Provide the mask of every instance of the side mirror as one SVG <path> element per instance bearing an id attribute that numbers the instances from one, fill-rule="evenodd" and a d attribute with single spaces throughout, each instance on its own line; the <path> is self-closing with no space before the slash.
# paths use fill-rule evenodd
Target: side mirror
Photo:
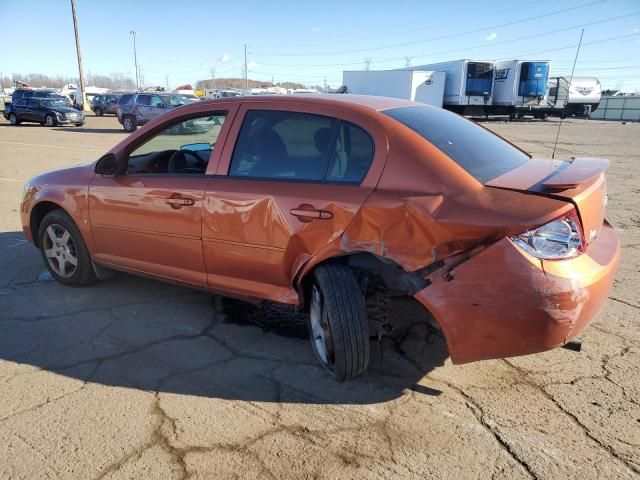
<path id="1" fill-rule="evenodd" d="M 158 108 L 165 108 L 165 105 L 161 103 L 159 103 L 155 106 Z"/>
<path id="2" fill-rule="evenodd" d="M 113 176 L 118 174 L 118 162 L 116 156 L 112 153 L 106 154 L 97 161 L 95 168 L 95 173 L 101 175 Z"/>

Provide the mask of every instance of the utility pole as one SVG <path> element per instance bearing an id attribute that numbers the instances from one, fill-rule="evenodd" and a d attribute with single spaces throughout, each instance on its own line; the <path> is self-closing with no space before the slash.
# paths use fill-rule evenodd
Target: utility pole
<path id="1" fill-rule="evenodd" d="M 211 88 L 214 89 L 215 89 L 215 68 L 213 68 L 210 70 L 211 74 Z"/>
<path id="2" fill-rule="evenodd" d="M 134 60 L 135 67 L 136 81 L 136 87 L 138 91 L 140 89 L 139 70 L 137 61 L 136 40 L 136 32 L 132 30 L 130 33 L 131 34 L 133 38 Z"/>
<path id="3" fill-rule="evenodd" d="M 82 59 L 80 47 L 75 5 L 75 0 L 71 0 L 71 4 L 76 45 L 78 65 L 79 70 L 80 90 L 82 102 L 82 107 L 84 111 L 89 111 L 89 106 L 86 99 L 83 71 Z"/>
<path id="4" fill-rule="evenodd" d="M 247 46 L 245 43 L 244 48 L 244 74 L 245 86 L 245 90 L 248 90 L 248 75 L 247 56 Z"/>
<path id="5" fill-rule="evenodd" d="M 372 58 L 370 57 L 365 57 L 364 64 L 365 62 L 365 71 L 369 71 L 371 66 Z"/>
<path id="6" fill-rule="evenodd" d="M 325 93 L 328 92 L 328 86 L 326 77 L 324 77 L 324 91 Z"/>
<path id="7" fill-rule="evenodd" d="M 405 67 L 410 67 L 411 65 L 411 57 L 405 57 Z"/>
<path id="8" fill-rule="evenodd" d="M 165 78 L 165 80 L 167 91 L 170 90 L 169 83 L 169 75 L 166 75 Z"/>

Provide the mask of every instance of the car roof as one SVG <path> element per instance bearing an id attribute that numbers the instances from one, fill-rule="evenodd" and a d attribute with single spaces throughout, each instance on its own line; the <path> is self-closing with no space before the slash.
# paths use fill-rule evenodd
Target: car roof
<path id="1" fill-rule="evenodd" d="M 245 102 L 258 103 L 263 102 L 289 104 L 301 104 L 331 106 L 339 108 L 352 107 L 363 107 L 378 111 L 401 107 L 423 105 L 423 104 L 395 98 L 365 95 L 343 94 L 303 94 L 275 95 L 264 95 L 250 96 L 230 97 L 222 99 L 211 99 L 200 102 L 201 104 L 227 102 Z"/>

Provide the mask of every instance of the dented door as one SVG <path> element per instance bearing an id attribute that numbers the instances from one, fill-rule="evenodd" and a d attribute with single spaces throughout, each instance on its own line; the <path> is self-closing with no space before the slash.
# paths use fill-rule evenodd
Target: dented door
<path id="1" fill-rule="evenodd" d="M 370 121 L 360 122 L 357 116 L 329 108 L 303 105 L 276 106 L 263 101 L 243 104 L 226 142 L 216 177 L 209 182 L 203 205 L 203 248 L 209 286 L 251 297 L 258 297 L 291 304 L 298 304 L 298 294 L 292 287 L 292 277 L 299 267 L 342 234 L 358 210 L 374 189 L 384 163 L 387 149 L 386 138 L 382 129 Z M 245 116 L 252 110 L 306 113 L 351 122 L 366 130 L 375 145 L 373 159 L 363 179 L 357 183 L 330 183 L 320 180 L 298 180 L 294 178 L 254 178 L 230 170 L 234 149 L 243 147 L 237 143 Z M 295 147 L 290 147 L 279 154 L 293 156 Z M 261 147 L 257 146 L 254 154 L 259 157 Z M 285 137 L 289 134 L 274 126 Z M 305 141 L 301 132 L 301 143 Z"/>

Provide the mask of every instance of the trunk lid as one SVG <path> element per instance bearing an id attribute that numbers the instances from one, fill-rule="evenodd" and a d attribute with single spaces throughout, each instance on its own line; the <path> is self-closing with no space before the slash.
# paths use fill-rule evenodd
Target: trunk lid
<path id="1" fill-rule="evenodd" d="M 605 159 L 587 158 L 577 158 L 567 161 L 540 159 L 534 158 L 509 172 L 484 184 L 488 186 L 525 192 L 567 200 L 574 204 L 581 220 L 585 239 L 588 244 L 596 238 L 602 228 L 607 202 L 605 172 L 609 165 L 609 161 Z"/>

